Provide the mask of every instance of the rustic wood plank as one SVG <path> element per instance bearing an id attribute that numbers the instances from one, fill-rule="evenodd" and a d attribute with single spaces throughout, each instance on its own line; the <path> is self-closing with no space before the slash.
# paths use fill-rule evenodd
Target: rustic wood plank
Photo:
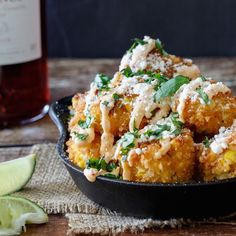
<path id="1" fill-rule="evenodd" d="M 156 235 L 163 236 L 194 236 L 192 235 L 205 236 L 211 235 L 220 236 L 231 236 L 236 235 L 236 225 L 218 225 L 210 224 L 208 225 L 198 225 L 194 227 L 184 227 L 180 229 L 170 229 L 170 228 L 150 230 L 146 231 L 139 235 L 148 236 L 152 236 Z M 62 236 L 66 235 L 66 232 L 68 228 L 68 224 L 67 220 L 64 216 L 60 215 L 50 215 L 49 219 L 49 223 L 42 225 L 31 225 L 27 226 L 27 232 L 22 235 L 27 236 L 33 235 L 36 236 Z M 129 232 L 120 234 L 122 236 L 129 236 L 133 235 Z"/>
<path id="2" fill-rule="evenodd" d="M 27 231 L 21 235 L 26 236 L 65 236 L 67 231 L 68 225 L 67 219 L 64 216 L 60 215 L 50 215 L 49 220 L 50 221 L 46 224 L 40 225 L 28 225 L 27 227 Z"/>
<path id="3" fill-rule="evenodd" d="M 56 127 L 51 120 L 48 115 L 47 116 L 40 120 L 34 123 L 20 127 L 10 128 L 0 130 L 0 147 L 4 145 L 11 145 L 28 144 L 43 143 L 56 142 L 59 134 L 57 129 Z"/>
<path id="4" fill-rule="evenodd" d="M 0 148 L 0 162 L 1 162 L 14 159 L 21 157 L 22 157 L 29 154 L 30 152 L 31 147 L 12 147 L 8 148 Z"/>

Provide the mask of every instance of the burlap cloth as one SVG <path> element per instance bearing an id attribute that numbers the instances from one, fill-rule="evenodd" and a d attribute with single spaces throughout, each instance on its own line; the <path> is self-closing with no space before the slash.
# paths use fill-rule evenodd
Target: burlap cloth
<path id="1" fill-rule="evenodd" d="M 209 221 L 199 222 L 193 222 L 188 220 L 178 219 L 171 219 L 166 221 L 147 219 L 139 219 L 131 217 L 127 217 L 121 216 L 117 213 L 101 207 L 90 200 L 85 196 L 81 192 L 75 185 L 69 175 L 58 156 L 55 144 L 40 144 L 32 147 L 31 152 L 37 154 L 37 163 L 35 172 L 31 180 L 24 189 L 19 192 L 15 193 L 15 195 L 28 198 L 33 201 L 37 202 L 40 206 L 44 208 L 46 212 L 50 214 L 65 213 L 69 221 L 69 226 L 68 235 L 89 234 L 116 235 L 122 232 L 129 232 L 136 233 L 144 231 L 145 229 L 162 228 L 166 226 L 173 228 L 180 227 L 183 225 L 192 225 L 198 223 L 209 223 Z M 214 223 L 229 224 L 234 224 L 230 222 L 216 222 Z"/>

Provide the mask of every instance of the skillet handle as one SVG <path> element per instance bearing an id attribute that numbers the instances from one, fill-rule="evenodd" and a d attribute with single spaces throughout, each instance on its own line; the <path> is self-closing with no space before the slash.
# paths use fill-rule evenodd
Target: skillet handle
<path id="1" fill-rule="evenodd" d="M 69 109 L 68 107 L 72 104 L 71 103 L 72 96 L 69 96 L 52 103 L 50 107 L 49 114 L 50 117 L 57 127 L 60 133 L 60 136 L 63 136 L 66 132 L 67 134 L 67 129 Z"/>

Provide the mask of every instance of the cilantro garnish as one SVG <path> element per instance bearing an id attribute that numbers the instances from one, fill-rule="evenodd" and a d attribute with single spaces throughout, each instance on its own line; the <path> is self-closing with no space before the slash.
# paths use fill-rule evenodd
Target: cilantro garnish
<path id="1" fill-rule="evenodd" d="M 184 84 L 186 84 L 190 82 L 189 78 L 181 75 L 179 75 L 163 83 L 161 83 L 160 87 L 154 95 L 154 101 L 156 102 L 160 100 L 162 98 L 174 95 L 180 87 Z"/>
<path id="2" fill-rule="evenodd" d="M 136 38 L 131 40 L 134 41 L 130 48 L 129 47 L 128 52 L 132 53 L 133 49 L 134 49 L 139 45 L 143 45 L 147 44 L 147 42 L 143 40 Z"/>
<path id="3" fill-rule="evenodd" d="M 204 146 L 207 148 L 209 148 L 210 144 L 211 144 L 209 138 L 208 139 L 207 135 L 203 141 Z"/>
<path id="4" fill-rule="evenodd" d="M 122 70 L 121 71 L 122 74 L 128 78 L 129 77 L 133 77 L 134 75 L 134 74 L 129 66 L 127 67 Z"/>
<path id="5" fill-rule="evenodd" d="M 82 141 L 86 140 L 88 136 L 88 134 L 82 134 L 74 131 L 73 133 L 76 137 L 78 139 Z"/>
<path id="6" fill-rule="evenodd" d="M 95 83 L 99 91 L 105 90 L 109 90 L 110 88 L 109 89 L 109 84 L 112 78 L 107 76 L 103 74 L 97 74 L 95 78 L 94 84 Z"/>
<path id="7" fill-rule="evenodd" d="M 159 51 L 161 55 L 166 56 L 169 54 L 164 50 L 164 46 L 160 40 L 161 39 L 157 39 L 156 42 L 156 47 Z"/>
<path id="8" fill-rule="evenodd" d="M 113 174 L 111 174 L 109 173 L 102 176 L 113 179 L 119 179 L 122 177 L 118 176 L 117 176 Z"/>
<path id="9" fill-rule="evenodd" d="M 173 112 L 175 113 L 172 113 L 171 120 L 176 129 L 171 133 L 174 134 L 176 136 L 180 134 L 182 130 L 184 123 L 179 120 L 179 114 L 177 112 Z"/>
<path id="10" fill-rule="evenodd" d="M 184 123 L 177 119 L 179 119 L 179 114 L 177 112 L 173 112 L 172 115 L 171 120 L 175 127 L 178 128 L 182 128 L 184 124 Z"/>
<path id="11" fill-rule="evenodd" d="M 79 126 L 84 129 L 89 128 L 91 124 L 93 119 L 92 116 L 88 115 L 86 118 L 86 120 L 79 120 L 78 123 Z"/>
<path id="12" fill-rule="evenodd" d="M 99 159 L 91 158 L 87 161 L 86 166 L 86 168 L 93 168 L 98 170 L 102 170 L 101 169 L 106 171 L 111 172 L 112 170 L 117 168 L 117 164 L 113 162 L 109 163 L 105 163 L 107 162 L 102 158 Z"/>
<path id="13" fill-rule="evenodd" d="M 101 103 L 105 106 L 108 106 L 109 102 L 108 101 L 104 101 Z"/>
<path id="14" fill-rule="evenodd" d="M 205 78 L 202 74 L 200 77 L 204 83 L 204 81 L 207 81 L 206 76 Z"/>
<path id="15" fill-rule="evenodd" d="M 145 78 L 145 82 L 149 84 L 150 84 L 154 81 L 158 81 L 158 83 L 156 87 L 155 86 L 155 90 L 157 90 L 161 84 L 168 81 L 168 78 L 162 74 L 149 71 L 143 70 L 139 70 L 136 72 L 132 72 L 131 68 L 129 66 L 121 71 L 122 74 L 128 78 L 130 77 L 137 76 L 142 76 L 147 75 L 148 77 L 149 78 Z"/>
<path id="16" fill-rule="evenodd" d="M 138 129 L 135 128 L 135 131 L 133 132 L 134 133 L 128 132 L 122 137 L 120 141 L 121 145 L 121 151 L 120 151 L 122 158 L 123 161 L 126 160 L 128 153 L 132 147 L 133 148 L 135 145 L 135 139 L 140 137 L 140 135 L 138 133 Z"/>
<path id="17" fill-rule="evenodd" d="M 162 134 L 164 131 L 168 131 L 172 128 L 171 127 L 165 124 L 163 125 L 157 125 L 158 128 L 155 130 L 147 130 L 144 134 L 144 135 L 149 137 L 152 136 L 153 136 L 157 139 L 158 139 L 162 138 Z"/>
<path id="18" fill-rule="evenodd" d="M 209 104 L 210 102 L 210 100 L 208 96 L 203 90 L 202 88 L 199 88 L 195 90 L 197 91 L 197 92 L 204 102 L 205 104 Z"/>
<path id="19" fill-rule="evenodd" d="M 112 97 L 115 101 L 119 100 L 120 97 L 121 96 L 116 93 L 115 92 L 112 96 Z"/>

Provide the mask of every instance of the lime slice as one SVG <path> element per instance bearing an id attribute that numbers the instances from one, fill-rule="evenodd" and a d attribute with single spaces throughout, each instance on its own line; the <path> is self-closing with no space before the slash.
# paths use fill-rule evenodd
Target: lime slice
<path id="1" fill-rule="evenodd" d="M 36 204 L 26 199 L 19 197 L 5 196 L 1 196 L 0 199 L 0 235 L 16 235 L 21 233 L 23 227 L 24 231 L 25 229 L 25 224 L 39 224 L 48 222 L 48 217 L 44 210 Z"/>
<path id="2" fill-rule="evenodd" d="M 36 164 L 36 158 L 35 154 L 32 154 L 25 157 L 13 160 L 0 163 L 0 196 L 9 194 L 19 190 L 25 186 L 31 178 L 33 174 Z"/>

